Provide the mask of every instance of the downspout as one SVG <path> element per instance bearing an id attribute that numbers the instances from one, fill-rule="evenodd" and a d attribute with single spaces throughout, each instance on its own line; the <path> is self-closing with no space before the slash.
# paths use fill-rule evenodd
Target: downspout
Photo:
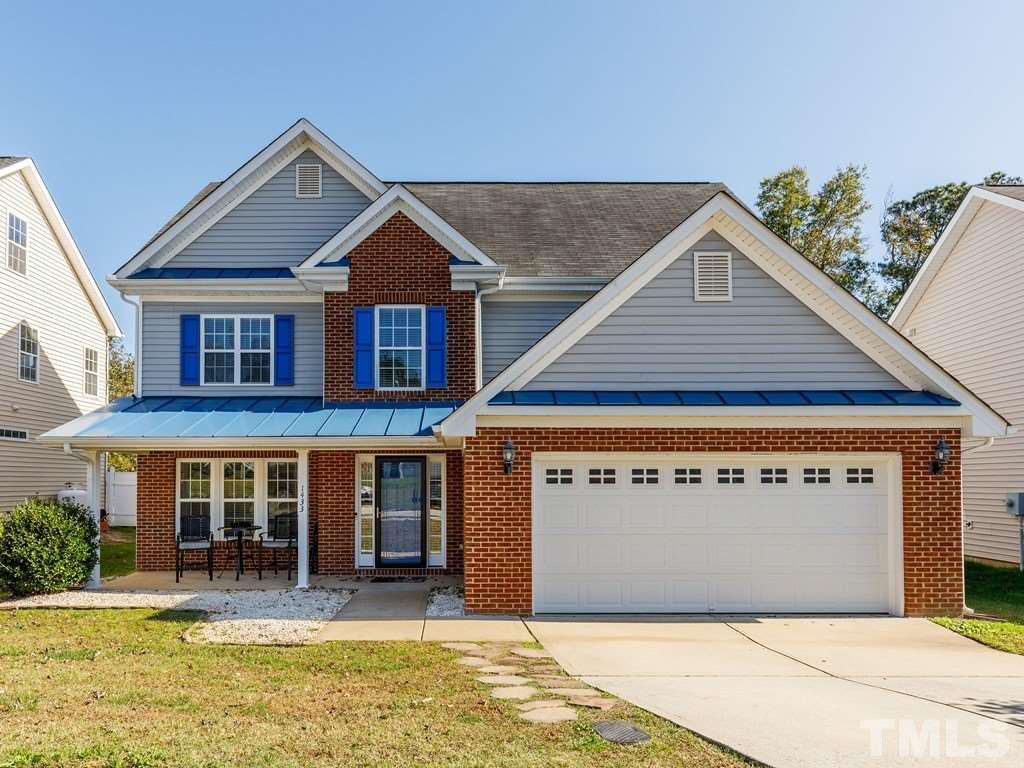
<path id="1" fill-rule="evenodd" d="M 122 291 L 118 291 L 122 300 L 134 307 L 135 311 L 134 377 L 134 393 L 136 397 L 142 397 L 141 386 L 141 372 L 142 368 L 141 345 L 141 296 L 134 301 L 125 295 Z"/>
<path id="2" fill-rule="evenodd" d="M 98 454 L 94 452 L 89 452 L 73 449 L 69 443 L 64 443 L 63 448 L 65 454 L 72 457 L 87 462 L 87 504 L 91 512 L 96 525 L 97 533 L 96 545 L 97 549 L 97 561 L 86 584 L 86 589 L 100 589 L 100 564 L 99 560 L 100 546 L 100 518 L 98 488 L 99 477 L 98 466 Z"/>
<path id="3" fill-rule="evenodd" d="M 478 392 L 483 386 L 482 378 L 483 376 L 482 365 L 482 314 L 481 310 L 482 306 L 481 297 L 497 292 L 502 288 L 503 282 L 503 276 L 497 284 L 489 288 L 482 289 L 477 288 L 475 292 L 475 346 L 476 350 L 475 359 L 475 376 L 476 384 L 475 388 Z"/>

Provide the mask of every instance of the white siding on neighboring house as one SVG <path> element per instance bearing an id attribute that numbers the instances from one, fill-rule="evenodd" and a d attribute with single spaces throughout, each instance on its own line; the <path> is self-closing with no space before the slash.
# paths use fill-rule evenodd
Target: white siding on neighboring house
<path id="1" fill-rule="evenodd" d="M 1024 424 L 1024 318 L 1020 304 L 1024 281 L 1024 213 L 985 201 L 900 329 L 918 346 L 1016 426 Z M 964 456 L 964 520 L 972 525 L 965 532 L 965 553 L 970 556 L 1016 562 L 1019 558 L 1017 521 L 1005 511 L 1005 493 L 1024 489 L 1024 436 L 997 440 L 992 447 Z"/>
<path id="2" fill-rule="evenodd" d="M 172 267 L 289 267 L 300 263 L 363 210 L 370 202 L 363 194 L 312 151 L 307 150 L 271 178 L 171 259 L 165 266 Z M 318 198 L 296 198 L 295 165 L 322 164 L 322 196 Z"/>
<path id="3" fill-rule="evenodd" d="M 34 439 L 44 432 L 105 404 L 107 343 L 104 327 L 20 171 L 0 178 L 0 215 L 3 225 L 0 241 L 0 427 L 28 430 L 30 440 L 23 442 L 0 440 L 0 512 L 31 495 L 53 495 L 68 483 L 84 489 L 86 478 L 85 464 L 55 448 L 38 444 Z M 28 222 L 28 253 L 26 275 L 9 270 L 6 258 L 8 212 L 13 212 Z M 39 383 L 20 381 L 18 375 L 19 350 L 19 324 L 26 321 L 39 335 Z M 85 394 L 85 350 L 88 346 L 98 352 L 98 384 L 96 396 Z"/>
<path id="4" fill-rule="evenodd" d="M 905 389 L 901 384 L 730 244 L 712 232 L 648 283 L 524 387 L 528 389 L 593 389 L 616 390 L 661 388 L 681 390 L 721 389 L 725 390 L 850 389 Z M 695 301 L 693 283 L 693 251 L 730 251 L 734 297 L 728 301 Z"/>

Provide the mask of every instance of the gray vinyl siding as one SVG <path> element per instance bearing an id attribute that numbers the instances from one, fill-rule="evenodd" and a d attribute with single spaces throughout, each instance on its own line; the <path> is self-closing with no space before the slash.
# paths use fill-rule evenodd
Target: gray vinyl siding
<path id="1" fill-rule="evenodd" d="M 483 382 L 488 382 L 538 341 L 582 303 L 578 301 L 485 301 L 481 301 L 482 354 Z"/>
<path id="2" fill-rule="evenodd" d="M 300 263 L 364 209 L 371 201 L 313 152 L 307 150 L 257 189 L 247 198 L 171 259 L 166 267 L 288 267 Z M 322 165 L 322 197 L 297 199 L 295 195 L 295 165 L 316 162 Z"/>
<path id="3" fill-rule="evenodd" d="M 237 302 L 146 302 L 142 306 L 142 389 L 144 396 L 179 395 L 214 397 L 243 396 L 321 396 L 323 375 L 323 337 L 322 304 L 311 302 L 295 303 L 277 302 L 259 303 Z M 295 318 L 294 343 L 294 386 L 283 387 L 267 386 L 180 386 L 180 318 L 181 314 L 293 314 Z"/>
<path id="4" fill-rule="evenodd" d="M 693 295 L 693 251 L 687 251 L 528 384 L 526 389 L 764 389 L 769 390 L 855 388 L 904 389 L 902 385 L 720 236 L 712 232 L 698 243 L 694 250 L 729 250 L 732 254 L 734 300 L 723 302 L 695 302 Z"/>

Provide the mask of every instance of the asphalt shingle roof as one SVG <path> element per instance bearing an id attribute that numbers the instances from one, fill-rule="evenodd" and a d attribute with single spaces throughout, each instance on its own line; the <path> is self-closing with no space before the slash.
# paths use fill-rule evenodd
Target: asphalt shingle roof
<path id="1" fill-rule="evenodd" d="M 979 185 L 982 189 L 1009 197 L 1017 200 L 1024 201 L 1024 185 Z"/>
<path id="2" fill-rule="evenodd" d="M 18 162 L 27 158 L 20 156 L 6 156 L 0 155 L 0 169 Z"/>

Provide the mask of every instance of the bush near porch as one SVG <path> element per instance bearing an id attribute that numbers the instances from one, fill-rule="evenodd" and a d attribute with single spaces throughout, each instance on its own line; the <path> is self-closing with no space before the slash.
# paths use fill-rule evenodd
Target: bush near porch
<path id="1" fill-rule="evenodd" d="M 1024 574 L 1018 568 L 1004 568 L 967 560 L 965 564 L 966 596 L 967 605 L 976 611 L 1003 619 L 999 622 L 974 619 L 941 618 L 934 620 L 941 625 L 977 641 L 997 649 L 1013 653 L 1024 654 Z"/>
<path id="2" fill-rule="evenodd" d="M 83 584 L 89 577 L 99 554 L 96 542 L 99 531 L 91 511 L 80 504 L 38 498 L 30 498 L 15 506 L 8 515 L 0 517 L 0 588 L 18 596 L 60 592 Z"/>
<path id="3" fill-rule="evenodd" d="M 408 766 L 497 766 L 515 768 L 556 765 L 566 768 L 648 766 L 718 768 L 747 765 L 736 756 L 644 711 L 622 704 L 612 714 L 635 722 L 651 734 L 652 741 L 630 747 L 613 746 L 598 738 L 589 724 L 609 714 L 581 711 L 579 722 L 550 726 L 531 725 L 517 719 L 514 703 L 493 700 L 471 669 L 455 664 L 457 654 L 432 643 L 333 643 L 295 647 L 186 645 L 180 636 L 197 617 L 194 613 L 145 610 L 21 610 L 0 612 L 0 651 L 6 672 L 0 695 L 0 766 L 134 766 L 187 768 L 233 766 L 332 768 L 339 765 Z"/>

